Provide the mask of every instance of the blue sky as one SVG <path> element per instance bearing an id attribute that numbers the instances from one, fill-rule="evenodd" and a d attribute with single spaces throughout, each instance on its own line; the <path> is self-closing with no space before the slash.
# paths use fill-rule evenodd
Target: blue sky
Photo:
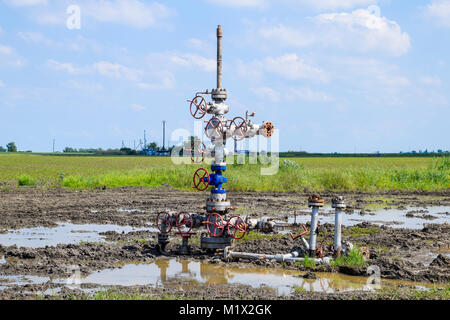
<path id="1" fill-rule="evenodd" d="M 128 147 L 141 138 L 145 129 L 150 141 L 162 141 L 161 122 L 166 119 L 169 132 L 178 128 L 193 129 L 194 123 L 189 114 L 187 99 L 193 98 L 196 91 L 215 88 L 216 41 L 215 33 L 218 23 L 224 28 L 224 86 L 229 92 L 230 115 L 243 115 L 246 110 L 255 111 L 257 121 L 272 121 L 279 130 L 281 151 L 304 149 L 310 152 L 392 152 L 425 149 L 450 149 L 450 0 L 421 1 L 379 0 L 198 0 L 189 1 L 97 0 L 0 0 L 0 145 L 15 141 L 20 150 L 52 151 L 52 139 L 56 137 L 56 150 L 66 147 L 120 147 L 123 139 Z M 78 4 L 81 17 L 81 29 L 67 29 L 67 7 Z"/>

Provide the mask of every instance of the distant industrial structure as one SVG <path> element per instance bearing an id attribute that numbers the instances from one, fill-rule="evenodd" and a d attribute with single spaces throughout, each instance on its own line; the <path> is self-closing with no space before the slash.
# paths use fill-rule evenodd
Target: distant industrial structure
<path id="1" fill-rule="evenodd" d="M 157 146 L 151 146 L 147 144 L 146 132 L 144 129 L 144 142 L 143 144 L 141 140 L 137 147 L 135 147 L 135 150 L 142 149 L 138 152 L 142 155 L 149 156 L 170 156 L 170 152 L 166 148 L 165 144 L 166 130 L 166 121 L 162 121 L 163 127 L 163 145 L 162 149 L 158 149 Z"/>

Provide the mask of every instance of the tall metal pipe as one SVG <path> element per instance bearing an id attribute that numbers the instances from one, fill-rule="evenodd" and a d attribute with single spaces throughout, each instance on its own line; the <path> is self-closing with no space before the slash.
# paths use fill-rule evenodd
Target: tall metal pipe
<path id="1" fill-rule="evenodd" d="M 221 89 L 222 87 L 222 43 L 223 33 L 221 25 L 219 25 L 217 29 L 217 89 Z"/>
<path id="2" fill-rule="evenodd" d="M 310 235 L 309 250 L 310 255 L 312 258 L 315 254 L 316 246 L 317 233 L 318 219 L 319 207 L 317 206 L 313 206 L 312 208 L 311 221 Z"/>
<path id="3" fill-rule="evenodd" d="M 342 224 L 342 215 L 343 211 L 346 207 L 346 205 L 343 197 L 342 196 L 338 196 L 332 199 L 332 207 L 335 208 L 335 219 L 334 240 L 334 248 L 335 252 L 339 257 L 342 250 L 342 232 L 341 228 Z"/>

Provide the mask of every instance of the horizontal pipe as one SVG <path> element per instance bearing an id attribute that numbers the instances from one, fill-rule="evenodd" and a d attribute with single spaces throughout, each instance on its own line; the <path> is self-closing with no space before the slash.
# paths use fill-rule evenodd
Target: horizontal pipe
<path id="1" fill-rule="evenodd" d="M 299 257 L 299 252 L 295 251 L 289 254 L 277 254 L 273 255 L 261 254 L 241 252 L 236 252 L 230 251 L 230 247 L 226 247 L 224 251 L 224 255 L 225 259 L 232 258 L 254 259 L 257 260 L 275 260 L 278 262 L 301 262 L 305 261 L 305 258 Z M 321 264 L 323 263 L 328 264 L 331 258 L 314 258 L 315 263 Z"/>

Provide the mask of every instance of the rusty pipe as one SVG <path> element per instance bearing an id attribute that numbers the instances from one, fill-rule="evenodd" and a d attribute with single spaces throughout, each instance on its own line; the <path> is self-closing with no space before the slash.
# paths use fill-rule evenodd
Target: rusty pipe
<path id="1" fill-rule="evenodd" d="M 219 25 L 217 29 L 217 89 L 221 89 L 222 87 L 222 43 L 223 33 L 221 25 Z"/>

